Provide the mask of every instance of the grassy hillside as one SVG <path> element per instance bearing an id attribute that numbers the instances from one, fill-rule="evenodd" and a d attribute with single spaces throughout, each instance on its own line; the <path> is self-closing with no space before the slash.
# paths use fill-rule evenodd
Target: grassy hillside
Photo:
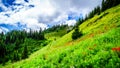
<path id="1" fill-rule="evenodd" d="M 76 40 L 72 40 L 71 36 L 73 31 L 72 31 L 55 41 L 54 41 L 45 47 L 36 52 L 29 57 L 28 59 L 24 60 L 11 64 L 12 63 L 5 65 L 7 66 L 0 66 L 3 68 L 86 68 L 84 67 L 93 68 L 119 68 L 120 66 L 120 52 L 118 51 L 113 51 L 112 48 L 116 47 L 120 47 L 120 5 L 117 6 L 107 10 L 99 15 L 94 16 L 93 18 L 86 21 L 82 24 L 79 26 L 84 35 Z"/>
<path id="2" fill-rule="evenodd" d="M 67 34 L 67 28 L 62 28 L 64 29 L 60 29 L 57 31 L 52 31 L 48 33 L 45 33 L 45 38 L 49 40 L 55 40 L 62 37 L 63 35 Z"/>

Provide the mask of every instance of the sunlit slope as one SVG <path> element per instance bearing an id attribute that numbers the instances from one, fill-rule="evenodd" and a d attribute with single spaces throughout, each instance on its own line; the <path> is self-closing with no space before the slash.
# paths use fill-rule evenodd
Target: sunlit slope
<path id="1" fill-rule="evenodd" d="M 112 51 L 112 48 L 115 47 L 120 47 L 120 5 L 115 7 L 114 7 L 104 12 L 99 15 L 94 16 L 93 18 L 86 21 L 82 24 L 80 25 L 80 29 L 83 33 L 84 35 L 78 39 L 76 40 L 72 40 L 71 37 L 73 31 L 65 35 L 59 39 L 51 43 L 47 46 L 43 48 L 31 55 L 28 59 L 17 62 L 13 64 L 9 64 L 3 67 L 4 68 L 84 68 L 86 67 L 91 68 L 95 67 L 93 68 L 119 68 L 120 66 L 120 52 Z"/>
<path id="2" fill-rule="evenodd" d="M 56 40 L 60 38 L 67 33 L 67 29 L 65 27 L 64 29 L 60 29 L 57 31 L 55 31 L 48 33 L 45 34 L 45 38 L 52 41 Z"/>

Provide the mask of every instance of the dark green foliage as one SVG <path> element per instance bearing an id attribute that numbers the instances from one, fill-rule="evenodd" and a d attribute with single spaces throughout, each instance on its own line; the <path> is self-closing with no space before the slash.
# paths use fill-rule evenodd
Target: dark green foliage
<path id="1" fill-rule="evenodd" d="M 107 9 L 108 9 L 117 5 L 120 4 L 120 0 L 102 0 L 102 6 L 101 4 L 102 8 L 101 10 L 104 11 Z"/>
<path id="2" fill-rule="evenodd" d="M 100 6 L 97 6 L 96 10 L 97 10 L 96 14 L 97 12 L 99 16 L 101 12 L 101 10 Z"/>
<path id="3" fill-rule="evenodd" d="M 30 32 L 26 32 L 25 30 L 21 31 L 14 30 L 5 34 L 3 33 L 4 32 L 0 33 L 0 65 L 1 63 L 3 64 L 8 61 L 11 60 L 9 61 L 13 62 L 23 59 L 27 58 L 28 56 L 29 55 L 37 50 L 38 50 L 42 47 L 46 45 L 47 45 L 48 42 L 46 42 L 43 31 L 42 30 L 41 28 L 39 31 L 34 31 L 30 30 Z M 27 40 L 31 40 L 31 41 L 25 41 Z M 29 46 L 29 48 L 26 47 Z M 30 42 L 33 41 L 35 42 Z M 28 44 L 29 43 L 31 44 Z"/>
<path id="4" fill-rule="evenodd" d="M 75 25 L 75 27 L 77 27 L 84 22 L 83 18 L 80 18 Z"/>
<path id="5" fill-rule="evenodd" d="M 15 51 L 13 54 L 13 61 L 17 61 L 20 60 L 19 54 L 18 51 Z"/>
<path id="6" fill-rule="evenodd" d="M 44 34 L 41 28 L 40 29 L 39 31 L 32 31 L 31 28 L 29 33 L 27 33 L 27 37 L 30 38 L 37 40 L 44 40 L 45 39 Z"/>
<path id="7" fill-rule="evenodd" d="M 1 39 L 0 44 L 0 63 L 3 62 L 4 63 L 5 62 L 4 59 L 1 58 L 5 58 L 6 53 L 6 49 L 5 45 Z"/>
<path id="8" fill-rule="evenodd" d="M 87 14 L 84 19 L 79 19 L 75 26 L 74 27 L 74 28 L 79 26 L 81 24 L 83 24 L 81 23 L 95 16 L 96 15 L 100 15 L 100 13 L 106 10 L 119 4 L 120 4 L 120 0 L 102 0 L 102 2 L 101 6 L 99 6 L 95 7 L 92 11 Z"/>
<path id="9" fill-rule="evenodd" d="M 28 58 L 28 51 L 27 46 L 24 46 L 24 48 L 22 54 L 22 59 Z"/>
<path id="10" fill-rule="evenodd" d="M 81 35 L 82 37 L 82 35 L 81 31 L 80 33 L 78 27 L 76 27 L 74 32 L 72 34 L 72 38 L 73 40 L 79 38 Z"/>
<path id="11" fill-rule="evenodd" d="M 100 10 L 104 11 L 106 7 L 105 6 L 105 0 L 102 0 L 102 9 Z"/>
<path id="12" fill-rule="evenodd" d="M 101 10 L 100 6 L 95 7 L 88 15 L 88 18 L 87 19 L 94 17 L 94 15 L 97 15 L 95 14 L 100 15 L 101 11 Z"/>
<path id="13" fill-rule="evenodd" d="M 99 6 L 95 7 L 92 11 L 85 16 L 84 21 L 86 21 L 86 20 L 91 18 L 95 16 L 96 14 L 99 15 L 100 15 L 100 13 L 110 8 L 120 4 L 120 0 L 102 0 L 102 2 L 101 6 Z"/>
<path id="14" fill-rule="evenodd" d="M 83 33 L 79 32 L 79 25 L 80 25 L 84 22 L 83 18 L 80 18 L 77 23 L 76 23 L 74 27 L 75 29 L 73 33 L 72 34 L 72 38 L 73 40 L 79 38 L 79 37 L 83 35 L 81 34 Z"/>

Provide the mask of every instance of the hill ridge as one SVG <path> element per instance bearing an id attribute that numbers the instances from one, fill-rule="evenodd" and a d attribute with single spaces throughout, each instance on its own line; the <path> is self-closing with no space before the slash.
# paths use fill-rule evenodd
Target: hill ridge
<path id="1" fill-rule="evenodd" d="M 108 67 L 119 68 L 120 66 L 120 53 L 112 50 L 113 47 L 120 47 L 120 10 L 120 5 L 119 5 L 105 11 L 99 15 L 96 15 L 92 18 L 86 21 L 79 26 L 79 28 L 83 33 L 84 35 L 76 40 L 72 40 L 71 36 L 73 31 L 72 31 L 65 35 L 61 38 L 49 44 L 45 47 L 36 52 L 29 57 L 28 59 L 17 62 L 13 64 L 9 64 L 3 67 L 4 68 L 37 68 L 35 67 L 40 68 L 60 68 L 62 67 L 67 68 L 84 67 L 88 67 L 99 68 L 103 67 L 108 68 Z M 68 46 L 65 46 L 66 45 Z"/>

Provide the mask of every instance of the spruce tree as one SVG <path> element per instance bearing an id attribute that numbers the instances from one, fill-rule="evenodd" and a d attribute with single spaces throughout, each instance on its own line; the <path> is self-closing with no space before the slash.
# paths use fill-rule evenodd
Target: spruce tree
<path id="1" fill-rule="evenodd" d="M 18 53 L 19 55 L 18 51 L 15 51 L 13 54 L 13 61 L 18 61 L 20 59 Z"/>
<path id="2" fill-rule="evenodd" d="M 97 14 L 100 15 L 101 11 L 100 6 L 97 6 Z"/>
<path id="3" fill-rule="evenodd" d="M 73 33 L 72 34 L 72 38 L 73 40 L 79 38 L 81 35 L 82 37 L 82 33 L 80 31 L 79 33 L 79 28 L 77 27 L 75 27 L 75 29 Z"/>
<path id="4" fill-rule="evenodd" d="M 26 45 L 25 44 L 22 55 L 22 59 L 28 58 L 28 50 Z"/>
<path id="5" fill-rule="evenodd" d="M 102 11 L 106 10 L 105 9 L 105 2 L 106 1 L 102 0 Z"/>

